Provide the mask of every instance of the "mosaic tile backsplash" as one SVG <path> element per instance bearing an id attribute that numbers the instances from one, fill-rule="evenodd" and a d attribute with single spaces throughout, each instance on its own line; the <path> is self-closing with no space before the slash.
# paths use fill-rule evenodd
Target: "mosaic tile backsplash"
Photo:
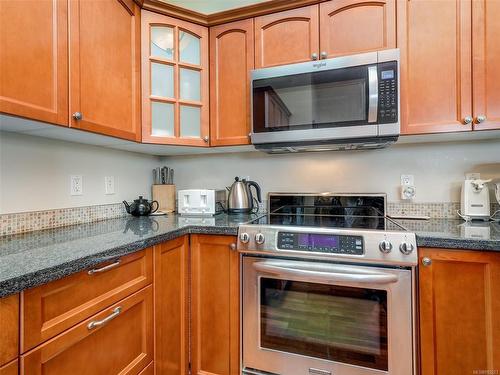
<path id="1" fill-rule="evenodd" d="M 6 214 L 0 215 L 0 236 L 22 233 L 77 224 L 89 223 L 128 215 L 122 203 L 70 208 L 41 211 Z"/>
<path id="2" fill-rule="evenodd" d="M 31 212 L 7 214 L 0 215 L 0 236 L 23 233 L 78 224 L 90 223 L 108 219 L 122 217 L 128 215 L 122 203 L 101 205 Z M 389 215 L 400 216 L 427 216 L 437 219 L 454 219 L 458 218 L 456 211 L 460 209 L 460 203 L 456 202 L 436 203 L 413 203 L 387 202 L 387 210 Z M 499 204 L 493 203 L 491 209 L 491 214 L 500 209 Z M 264 202 L 263 207 L 267 207 Z"/>

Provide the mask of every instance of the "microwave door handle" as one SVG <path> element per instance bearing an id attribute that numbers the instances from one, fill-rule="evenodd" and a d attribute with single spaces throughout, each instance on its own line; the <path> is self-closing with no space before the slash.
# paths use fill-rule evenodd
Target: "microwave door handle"
<path id="1" fill-rule="evenodd" d="M 378 75 L 377 66 L 368 66 L 368 76 L 369 96 L 368 119 L 368 123 L 374 123 L 377 121 L 378 105 Z"/>
<path id="2" fill-rule="evenodd" d="M 358 273 L 352 272 L 348 273 L 340 272 L 329 272 L 324 270 L 320 271 L 318 270 L 291 268 L 274 263 L 259 262 L 254 264 L 255 269 L 261 272 L 268 273 L 285 277 L 302 277 L 309 281 L 315 281 L 324 283 L 341 282 L 375 284 L 388 284 L 398 282 L 398 277 L 396 274 L 376 272 L 364 272 Z"/>

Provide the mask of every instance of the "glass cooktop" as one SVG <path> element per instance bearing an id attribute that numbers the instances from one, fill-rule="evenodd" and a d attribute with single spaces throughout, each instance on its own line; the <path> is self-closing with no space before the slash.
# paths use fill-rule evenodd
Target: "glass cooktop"
<path id="1" fill-rule="evenodd" d="M 269 195 L 269 213 L 249 223 L 252 224 L 294 226 L 304 226 L 328 228 L 361 229 L 384 230 L 406 230 L 403 226 L 385 216 L 385 195 L 328 195 L 324 194 L 288 195 Z"/>

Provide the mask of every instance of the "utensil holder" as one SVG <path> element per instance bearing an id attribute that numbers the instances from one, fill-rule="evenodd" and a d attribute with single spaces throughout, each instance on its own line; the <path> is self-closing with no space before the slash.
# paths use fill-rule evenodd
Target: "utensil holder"
<path id="1" fill-rule="evenodd" d="M 158 201 L 159 205 L 158 211 L 161 211 L 166 213 L 170 213 L 175 211 L 176 205 L 176 189 L 174 184 L 153 184 L 152 187 L 152 199 Z"/>

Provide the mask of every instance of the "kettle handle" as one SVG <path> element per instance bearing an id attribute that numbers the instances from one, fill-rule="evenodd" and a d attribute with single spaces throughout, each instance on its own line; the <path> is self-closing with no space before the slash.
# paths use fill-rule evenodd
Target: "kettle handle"
<path id="1" fill-rule="evenodd" d="M 154 213 L 158 210 L 159 206 L 159 205 L 158 201 L 154 200 L 151 203 L 151 205 L 152 207 L 155 202 L 156 204 L 156 208 L 150 212 L 150 214 Z"/>
<path id="2" fill-rule="evenodd" d="M 262 203 L 261 194 L 261 189 L 258 183 L 257 183 L 253 181 L 247 181 L 247 183 L 249 186 L 253 186 L 255 188 L 257 195 L 257 199 L 259 203 Z"/>

